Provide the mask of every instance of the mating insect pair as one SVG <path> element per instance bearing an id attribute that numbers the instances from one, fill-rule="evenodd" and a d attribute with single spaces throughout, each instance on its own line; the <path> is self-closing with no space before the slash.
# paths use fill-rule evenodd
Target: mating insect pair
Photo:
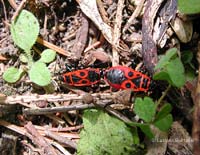
<path id="1" fill-rule="evenodd" d="M 150 77 L 140 72 L 136 71 L 131 68 L 124 66 L 116 66 L 110 68 L 106 70 L 92 68 L 88 68 L 74 71 L 63 74 L 64 83 L 65 81 L 68 85 L 75 86 L 89 86 L 97 83 L 102 79 L 100 78 L 104 78 L 110 86 L 116 89 L 133 89 L 133 91 L 144 91 L 144 92 L 148 91 L 151 81 Z"/>

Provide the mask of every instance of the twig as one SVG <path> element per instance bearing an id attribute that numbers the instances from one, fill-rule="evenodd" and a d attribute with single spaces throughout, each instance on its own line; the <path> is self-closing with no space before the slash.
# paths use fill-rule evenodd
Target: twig
<path id="1" fill-rule="evenodd" d="M 70 52 L 66 51 L 63 49 L 57 46 L 46 41 L 39 37 L 37 38 L 37 42 L 49 48 L 54 50 L 58 53 L 65 56 L 69 57 L 71 54 Z"/>
<path id="2" fill-rule="evenodd" d="M 3 7 L 4 14 L 5 16 L 5 20 L 8 21 L 7 16 L 6 8 L 5 5 L 4 0 L 1 0 Z"/>
<path id="3" fill-rule="evenodd" d="M 54 132 L 52 132 L 48 130 L 45 131 L 45 136 L 50 137 L 50 138 L 55 140 L 58 141 L 58 142 L 66 147 L 69 147 L 75 149 L 77 148 L 77 144 L 71 140 L 67 138 L 63 138 L 63 137 Z"/>
<path id="4" fill-rule="evenodd" d="M 82 126 L 84 125 L 79 125 L 70 127 L 56 128 L 48 128 L 48 131 L 59 132 L 64 132 L 69 131 L 78 130 L 84 127 Z M 46 128 L 39 126 L 35 125 L 35 128 L 38 130 L 46 130 Z"/>
<path id="5" fill-rule="evenodd" d="M 20 4 L 16 10 L 12 18 L 10 19 L 13 21 L 14 21 L 16 17 L 17 17 L 19 13 L 22 9 L 24 5 L 26 2 L 26 0 L 22 0 Z"/>
<path id="6" fill-rule="evenodd" d="M 85 47 L 84 53 L 85 53 L 94 48 L 98 47 L 101 43 L 102 42 L 98 41 L 94 43 L 86 48 Z"/>
<path id="7" fill-rule="evenodd" d="M 93 104 L 78 104 L 80 105 L 75 105 L 63 106 L 57 107 L 45 108 L 29 109 L 24 109 L 23 112 L 25 115 L 35 115 L 50 114 L 60 112 L 65 112 L 75 110 L 81 110 L 93 108 L 96 106 Z"/>
<path id="8" fill-rule="evenodd" d="M 51 143 L 51 145 L 53 145 L 55 147 L 61 152 L 65 155 L 73 155 L 67 151 L 63 146 L 58 143 L 54 141 L 54 142 Z"/>
<path id="9" fill-rule="evenodd" d="M 8 0 L 8 1 L 12 7 L 16 10 L 17 9 L 17 5 L 15 1 L 16 0 Z"/>
<path id="10" fill-rule="evenodd" d="M 126 123 L 131 123 L 131 120 L 129 119 L 118 111 L 109 106 L 108 105 L 105 109 L 105 110 L 119 119 Z"/>
<path id="11" fill-rule="evenodd" d="M 76 37 L 75 42 L 72 48 L 71 52 L 72 56 L 71 54 L 71 59 L 73 59 L 75 61 L 79 60 L 81 57 L 83 53 L 84 49 L 86 46 L 88 38 L 89 24 L 87 17 L 87 15 L 86 17 L 83 13 L 81 19 L 81 25 L 78 30 L 76 34 Z"/>
<path id="12" fill-rule="evenodd" d="M 200 42 L 198 42 L 198 48 L 197 59 L 199 64 L 199 68 L 198 70 L 199 72 L 198 79 L 196 87 L 196 91 L 195 89 L 192 96 L 193 96 L 194 107 L 193 118 L 193 127 L 192 131 L 193 145 L 193 153 L 194 155 L 198 155 L 200 151 L 200 137 L 199 139 L 200 135 L 200 114 L 199 116 L 200 112 Z"/>
<path id="13" fill-rule="evenodd" d="M 58 124 L 64 125 L 66 122 L 61 118 L 55 115 L 46 115 L 47 117 L 51 119 Z"/>
<path id="14" fill-rule="evenodd" d="M 23 127 L 20 127 L 10 123 L 3 120 L 0 120 L 0 125 L 5 127 L 9 129 L 22 135 L 25 135 L 26 132 Z"/>
<path id="15" fill-rule="evenodd" d="M 46 101 L 47 102 L 60 102 L 76 100 L 76 101 L 80 101 L 79 104 L 66 106 L 53 107 L 49 108 L 38 108 L 36 109 L 35 107 L 30 109 L 24 109 L 23 112 L 24 114 L 29 115 L 33 115 L 50 114 L 58 112 L 64 112 L 74 110 L 82 110 L 97 107 L 105 108 L 108 112 L 114 115 L 120 119 L 126 122 L 130 121 L 124 117 L 119 113 L 115 110 L 107 106 L 112 102 L 117 103 L 115 96 L 119 93 L 118 92 L 114 93 L 104 93 L 100 94 L 96 93 L 90 95 L 95 98 L 96 101 L 94 105 L 93 103 L 87 104 L 83 104 L 84 97 L 85 95 L 84 94 L 80 95 L 75 94 L 71 94 L 51 95 L 31 95 L 19 96 L 15 97 L 15 96 L 2 97 L 1 102 L 1 103 L 8 104 L 16 104 L 18 103 L 24 105 L 27 103 L 36 102 Z"/>
<path id="16" fill-rule="evenodd" d="M 31 136 L 27 136 L 32 140 L 32 142 L 35 144 L 40 148 L 42 153 L 45 155 L 53 155 L 57 154 L 55 150 L 45 138 L 41 135 L 40 134 L 35 128 L 32 124 L 31 122 L 28 122 L 27 126 L 26 124 L 25 127 L 26 129 Z"/>
<path id="17" fill-rule="evenodd" d="M 112 61 L 112 65 L 114 66 L 119 65 L 119 58 L 118 49 L 115 47 L 119 47 L 119 42 L 121 34 L 121 30 L 122 18 L 122 13 L 124 6 L 124 0 L 119 0 L 118 2 L 116 15 L 115 20 L 114 30 L 113 35 L 113 45 L 114 45 L 112 49 L 112 54 L 113 56 Z"/>
<path id="18" fill-rule="evenodd" d="M 7 128 L 15 132 L 25 136 L 26 134 L 26 132 L 23 127 L 18 127 L 20 126 L 15 125 L 3 120 L 0 120 L 0 125 L 5 127 L 6 128 Z M 57 130 L 57 134 L 64 137 L 71 139 L 78 139 L 80 138 L 78 134 L 73 133 L 69 133 L 65 132 L 66 133 L 58 132 Z M 38 129 L 38 132 L 42 135 L 44 136 L 45 135 L 44 131 L 45 131 L 44 127 L 42 131 L 41 129 L 42 128 Z M 50 139 L 46 139 L 49 140 L 50 142 Z M 38 126 L 35 127 L 38 128 Z"/>
<path id="19" fill-rule="evenodd" d="M 138 4 L 135 10 L 127 22 L 123 29 L 123 32 L 127 32 L 126 31 L 130 26 L 132 24 L 136 17 L 138 17 L 140 13 L 142 10 L 144 3 L 145 0 L 141 0 L 139 4 L 139 6 Z"/>
<path id="20" fill-rule="evenodd" d="M 142 20 L 142 55 L 145 67 L 152 75 L 154 72 L 154 68 L 157 63 L 158 59 L 157 52 L 157 47 L 153 39 L 153 37 L 152 35 L 154 26 L 155 18 L 159 9 L 161 5 L 164 0 L 148 0 L 147 3 Z"/>
<path id="21" fill-rule="evenodd" d="M 82 101 L 85 95 L 84 94 L 80 95 L 74 94 L 63 94 L 55 95 L 57 94 L 45 95 L 31 94 L 31 95 L 13 96 L 0 96 L 0 104 L 20 104 L 24 105 L 26 103 L 43 102 L 58 102 L 71 101 L 73 100 L 78 101 Z M 98 94 L 100 93 L 95 93 L 90 95 L 92 95 L 92 97 L 94 97 L 98 100 L 109 100 L 113 98 L 113 95 L 117 94 L 115 93 L 104 93 Z M 28 107 L 30 107 L 29 105 Z"/>
<path id="22" fill-rule="evenodd" d="M 169 86 L 167 88 L 159 99 L 156 105 L 158 108 L 158 106 L 167 94 L 171 87 L 171 85 L 167 85 Z"/>
<path id="23" fill-rule="evenodd" d="M 46 10 L 45 11 L 44 22 L 43 27 L 44 31 L 43 32 L 44 36 L 47 37 L 47 24 L 48 18 Z"/>
<path id="24" fill-rule="evenodd" d="M 97 0 L 97 5 L 102 18 L 104 22 L 108 24 L 109 23 L 108 14 L 105 10 L 103 4 L 104 3 L 100 0 Z"/>
<path id="25" fill-rule="evenodd" d="M 4 61 L 8 59 L 4 57 L 5 56 L 0 55 L 0 61 L 3 61 L 4 59 Z"/>

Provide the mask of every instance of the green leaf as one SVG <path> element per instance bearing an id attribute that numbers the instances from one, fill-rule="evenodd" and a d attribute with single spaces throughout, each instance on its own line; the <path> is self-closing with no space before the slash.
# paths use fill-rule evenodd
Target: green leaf
<path id="1" fill-rule="evenodd" d="M 188 14 L 195 14 L 200 13 L 200 0 L 178 0 L 178 10 L 183 13 Z"/>
<path id="2" fill-rule="evenodd" d="M 166 55 L 162 56 L 157 65 L 156 65 L 154 70 L 156 70 L 164 67 L 169 63 L 170 59 L 172 59 L 177 53 L 177 49 L 176 48 L 173 48 L 169 49 L 166 53 Z"/>
<path id="3" fill-rule="evenodd" d="M 168 81 L 168 83 L 172 85 L 173 84 L 170 78 L 168 73 L 165 71 L 161 71 L 159 72 L 158 72 L 153 75 L 153 79 L 156 80 L 163 80 Z"/>
<path id="4" fill-rule="evenodd" d="M 161 118 L 163 119 L 160 119 L 153 124 L 158 128 L 163 131 L 168 131 L 171 126 L 171 125 L 173 122 L 173 118 L 171 114 L 166 115 L 168 116 Z"/>
<path id="5" fill-rule="evenodd" d="M 41 86 L 45 86 L 49 84 L 50 84 L 51 80 L 51 76 L 50 72 L 44 63 L 40 62 L 35 62 L 31 67 L 31 68 L 28 73 L 29 73 L 30 80 L 37 84 Z"/>
<path id="6" fill-rule="evenodd" d="M 196 73 L 194 69 L 189 66 L 190 67 L 186 67 L 185 73 L 186 81 L 191 81 L 192 82 L 196 77 Z"/>
<path id="7" fill-rule="evenodd" d="M 193 58 L 193 53 L 190 51 L 182 51 L 181 54 L 182 52 L 181 59 L 184 64 L 188 64 L 191 63 L 191 62 Z"/>
<path id="8" fill-rule="evenodd" d="M 156 116 L 155 121 L 159 120 L 163 118 L 171 112 L 172 108 L 172 106 L 168 103 L 166 103 L 166 104 L 162 106 L 160 111 L 158 112 Z"/>
<path id="9" fill-rule="evenodd" d="M 143 101 L 142 98 L 136 98 L 134 107 L 134 111 L 139 117 L 140 118 L 147 122 L 151 122 L 156 112 L 156 106 L 152 100 L 151 98 L 147 97 L 145 97 Z"/>
<path id="10" fill-rule="evenodd" d="M 127 123 L 127 124 L 133 127 L 139 127 L 144 133 L 147 137 L 151 139 L 152 137 L 153 139 L 154 135 L 150 127 L 150 124 L 146 124 L 145 122 L 145 124 L 134 122 L 131 122 Z"/>
<path id="11" fill-rule="evenodd" d="M 150 125 L 141 125 L 140 128 L 145 134 L 149 139 L 155 138 L 154 137 L 154 135 L 150 127 Z"/>
<path id="12" fill-rule="evenodd" d="M 55 51 L 50 49 L 47 49 L 43 51 L 41 55 L 41 58 L 39 60 L 40 62 L 49 63 L 53 61 L 55 59 L 56 53 Z"/>
<path id="13" fill-rule="evenodd" d="M 185 71 L 182 63 L 177 54 L 176 55 L 177 49 L 175 48 L 171 48 L 173 49 L 168 50 L 167 54 L 161 58 L 158 64 L 155 68 L 156 69 L 160 69 L 160 72 L 155 73 L 153 77 L 154 80 L 164 80 L 168 81 L 168 83 L 176 87 L 182 87 L 185 83 L 185 77 L 184 73 Z"/>
<path id="14" fill-rule="evenodd" d="M 125 123 L 115 118 L 110 116 L 104 112 L 99 110 L 91 109 L 93 110 L 85 110 L 84 112 L 83 119 L 84 129 L 81 130 L 79 143 L 78 144 L 77 154 L 80 155 L 101 155 L 105 154 L 110 155 L 118 155 L 122 154 L 125 155 L 134 154 L 135 152 L 135 148 L 133 142 L 133 136 L 131 130 L 125 124 Z"/>
<path id="15" fill-rule="evenodd" d="M 20 78 L 23 72 L 23 71 L 24 70 L 13 67 L 8 68 L 5 72 L 4 71 L 3 78 L 4 80 L 10 83 L 14 83 L 18 81 Z"/>
<path id="16" fill-rule="evenodd" d="M 139 145 L 140 143 L 140 141 L 137 128 L 136 127 L 132 129 L 133 141 L 133 142 L 135 145 Z"/>
<path id="17" fill-rule="evenodd" d="M 178 57 L 172 60 L 171 61 L 167 66 L 167 71 L 169 75 L 172 82 L 172 85 L 180 88 L 181 87 L 185 84 L 185 80 L 184 69 L 183 65 L 180 59 Z"/>
<path id="18" fill-rule="evenodd" d="M 30 50 L 35 42 L 39 34 L 39 25 L 38 21 L 32 13 L 26 10 L 22 10 L 14 22 L 12 22 L 11 27 L 11 35 L 13 39 L 15 44 L 24 50 L 26 51 L 24 52 L 30 52 Z"/>

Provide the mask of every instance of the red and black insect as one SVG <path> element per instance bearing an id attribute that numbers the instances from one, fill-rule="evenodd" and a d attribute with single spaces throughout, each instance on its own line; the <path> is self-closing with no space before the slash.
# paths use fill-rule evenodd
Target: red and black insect
<path id="1" fill-rule="evenodd" d="M 64 82 L 68 84 L 68 85 L 75 86 L 89 86 L 95 84 L 99 82 L 101 78 L 100 70 L 99 69 L 87 68 L 86 69 L 76 70 L 77 71 L 68 72 L 64 74 L 63 75 Z"/>
<path id="2" fill-rule="evenodd" d="M 146 76 L 148 75 L 143 74 L 140 72 L 136 71 L 131 68 L 124 66 L 114 66 L 116 67 L 112 67 L 105 71 L 104 75 L 104 79 L 107 81 L 110 86 L 116 89 L 132 89 L 135 91 L 144 91 L 144 92 L 148 91 L 151 81 L 150 77 Z"/>

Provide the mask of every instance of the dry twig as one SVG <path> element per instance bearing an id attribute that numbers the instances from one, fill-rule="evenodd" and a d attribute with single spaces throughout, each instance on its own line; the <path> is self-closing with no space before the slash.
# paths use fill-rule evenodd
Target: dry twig
<path id="1" fill-rule="evenodd" d="M 56 140 L 57 141 L 61 144 L 65 146 L 65 147 L 69 147 L 75 149 L 77 148 L 77 144 L 71 140 L 67 139 L 69 138 L 64 138 L 56 133 L 57 132 L 52 132 L 48 130 L 46 130 L 45 133 L 46 136 L 51 138 L 52 139 Z"/>
<path id="2" fill-rule="evenodd" d="M 115 47 L 119 47 L 119 43 L 121 34 L 121 30 L 122 18 L 122 13 L 124 6 L 124 0 L 119 0 L 118 3 L 117 11 L 116 13 L 115 22 L 113 36 L 113 45 L 114 45 L 112 49 L 113 56 L 112 61 L 112 65 L 115 66 L 119 65 L 119 56 L 118 52 L 119 52 L 117 48 Z"/>
<path id="3" fill-rule="evenodd" d="M 3 104 L 20 104 L 24 105 L 24 103 L 44 102 L 56 102 L 73 101 L 82 101 L 85 94 L 78 95 L 76 94 L 63 94 L 55 95 L 57 94 L 45 95 L 32 94 L 30 95 L 12 96 L 0 96 L 0 103 Z M 98 94 L 100 93 L 93 93 L 95 94 L 90 94 L 98 100 L 110 100 L 114 97 L 112 96 L 116 93 L 104 93 Z"/>
<path id="4" fill-rule="evenodd" d="M 16 11 L 11 19 L 13 21 L 14 21 L 16 17 L 17 17 L 19 13 L 22 9 L 23 8 L 25 3 L 26 3 L 26 0 L 22 0 L 20 4 L 16 9 Z"/>
<path id="5" fill-rule="evenodd" d="M 65 56 L 69 57 L 71 54 L 71 53 L 57 46 L 46 41 L 39 37 L 37 38 L 37 42 L 51 49 L 56 51 L 58 53 Z"/>
<path id="6" fill-rule="evenodd" d="M 141 0 L 139 4 L 139 6 L 138 4 L 135 10 L 127 22 L 123 29 L 123 32 L 127 32 L 126 31 L 130 26 L 132 24 L 136 17 L 138 17 L 140 13 L 142 10 L 144 3 L 145 0 Z"/>
<path id="7" fill-rule="evenodd" d="M 194 143 L 193 144 L 193 151 L 194 155 L 198 155 L 200 151 L 200 144 L 199 146 L 200 142 L 200 114 L 199 116 L 200 112 L 200 41 L 198 44 L 198 50 L 197 57 L 198 55 L 197 59 L 199 64 L 199 68 L 198 70 L 199 72 L 198 79 L 196 87 L 196 90 L 194 90 L 193 95 L 194 108 L 193 117 L 193 124 L 192 135 Z"/>
<path id="8" fill-rule="evenodd" d="M 16 9 L 17 9 L 17 5 L 15 1 L 16 0 L 8 0 L 8 1 L 13 8 Z"/>
<path id="9" fill-rule="evenodd" d="M 52 147 L 48 141 L 41 135 L 40 134 L 35 128 L 32 124 L 31 122 L 28 122 L 27 126 L 26 124 L 25 127 L 29 134 L 26 135 L 31 139 L 33 143 L 37 145 L 40 149 L 40 153 L 43 155 L 53 155 L 57 154 L 56 150 Z"/>

